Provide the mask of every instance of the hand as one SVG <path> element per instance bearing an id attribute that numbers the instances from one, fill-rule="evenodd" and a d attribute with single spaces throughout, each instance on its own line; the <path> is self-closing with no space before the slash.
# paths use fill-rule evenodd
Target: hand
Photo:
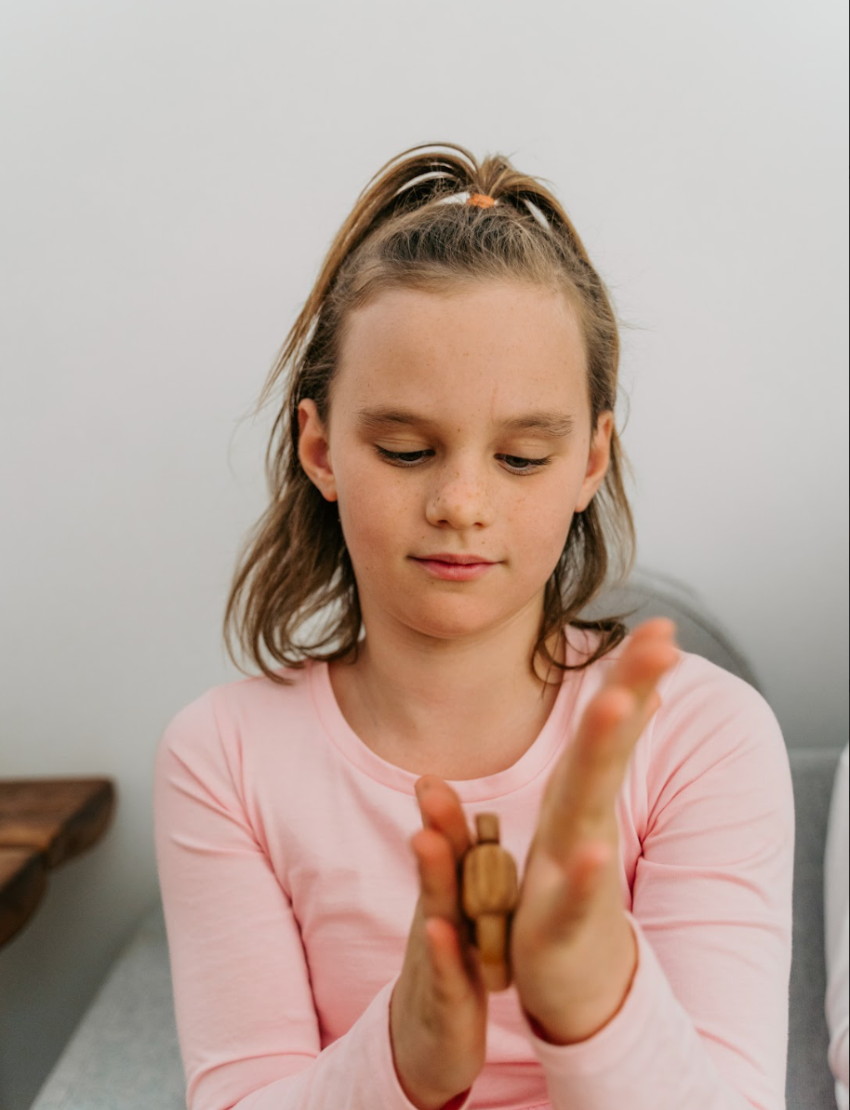
<path id="1" fill-rule="evenodd" d="M 620 886 L 618 832 L 615 803 L 636 742 L 661 702 L 655 685 L 680 656 L 674 642 L 675 626 L 666 619 L 653 619 L 636 628 L 599 692 L 590 701 L 573 740 L 559 760 L 547 784 L 536 831 L 524 867 L 518 903 L 512 922 L 510 949 L 513 974 L 520 1001 L 537 1034 L 552 1043 L 567 1044 L 587 1039 L 609 1022 L 626 998 L 637 963 L 636 941 L 625 914 Z"/>
<path id="2" fill-rule="evenodd" d="M 432 775 L 418 779 L 416 787 L 424 827 L 410 839 L 419 868 L 421 890 L 408 940 L 402 971 L 391 998 L 390 1020 L 393 1055 L 398 1078 L 407 1097 L 421 1110 L 436 1110 L 472 1086 L 484 1063 L 486 1046 L 487 996 L 477 950 L 470 943 L 460 906 L 458 863 L 472 842 L 458 796 L 446 783 Z"/>

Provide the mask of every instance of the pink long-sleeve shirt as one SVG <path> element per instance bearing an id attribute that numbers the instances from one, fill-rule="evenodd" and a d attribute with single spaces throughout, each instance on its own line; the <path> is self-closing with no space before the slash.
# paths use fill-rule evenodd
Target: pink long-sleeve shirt
<path id="1" fill-rule="evenodd" d="M 418 776 L 380 758 L 351 730 L 335 698 L 326 663 L 310 662 L 302 669 L 280 668 L 295 684 L 285 688 L 262 675 L 212 687 L 169 720 L 157 748 L 154 773 L 155 844 L 171 962 L 177 1024 L 191 1110 L 412 1110 L 395 1073 L 389 1027 L 389 998 L 399 974 L 418 893 L 418 875 L 409 839 L 422 824 L 413 788 Z M 792 786 L 786 750 L 776 719 L 764 699 L 746 683 L 699 657 L 685 653 L 659 687 L 664 702 L 637 743 L 618 800 L 622 897 L 638 946 L 638 966 L 623 1006 L 605 1027 L 584 1042 L 558 1047 L 538 1039 L 525 1019 L 514 988 L 490 996 L 486 1064 L 460 1107 L 465 1110 L 780 1110 L 785 1104 L 794 822 Z M 521 866 L 533 837 L 545 783 L 619 648 L 583 671 L 567 672 L 548 720 L 533 744 L 512 767 L 486 777 L 452 782 L 472 828 L 479 809 L 499 813 L 502 842 Z"/>

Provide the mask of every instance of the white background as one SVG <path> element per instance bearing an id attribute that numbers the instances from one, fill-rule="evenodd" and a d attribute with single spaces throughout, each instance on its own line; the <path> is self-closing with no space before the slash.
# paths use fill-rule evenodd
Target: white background
<path id="1" fill-rule="evenodd" d="M 446 140 L 510 155 L 519 169 L 549 179 L 574 220 L 624 319 L 623 387 L 641 566 L 672 575 L 692 588 L 748 655 L 791 745 L 842 745 L 847 739 L 847 237 L 846 4 L 837 0 L 716 0 L 711 5 L 661 0 L 559 3 L 307 3 L 7 1 L 0 8 L 0 303 L 2 518 L 2 776 L 109 774 L 120 789 L 116 823 L 95 851 L 58 872 L 33 923 L 0 953 L 0 1105 L 24 1110 L 120 944 L 157 893 L 150 815 L 152 755 L 167 719 L 211 685 L 239 677 L 220 645 L 223 608 L 238 548 L 265 501 L 262 455 L 269 421 L 245 419 L 340 222 L 369 177 L 392 155 L 419 142 Z"/>

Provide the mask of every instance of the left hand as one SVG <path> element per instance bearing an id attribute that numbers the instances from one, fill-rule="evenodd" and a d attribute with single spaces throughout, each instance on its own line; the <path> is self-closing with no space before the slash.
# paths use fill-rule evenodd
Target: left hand
<path id="1" fill-rule="evenodd" d="M 526 860 L 510 937 L 510 961 L 520 1001 L 537 1035 L 557 1045 L 586 1040 L 610 1021 L 626 998 L 637 963 L 637 944 L 624 910 L 621 888 L 616 802 L 628 763 L 638 739 L 661 702 L 655 685 L 680 657 L 674 641 L 675 625 L 664 618 L 645 621 L 633 632 L 598 693 L 590 700 L 573 740 L 558 761 L 545 789 L 538 826 Z"/>
<path id="2" fill-rule="evenodd" d="M 587 1039 L 609 1022 L 625 999 L 638 961 L 635 940 L 624 910 L 619 880 L 619 850 L 615 803 L 635 744 L 660 703 L 655 685 L 680 657 L 674 643 L 675 625 L 657 617 L 634 630 L 598 693 L 589 702 L 574 739 L 558 761 L 548 781 L 541 806 L 538 826 L 526 859 L 510 935 L 510 964 L 519 999 L 537 1035 L 555 1044 L 566 1044 Z M 428 774 L 416 782 L 429 787 L 418 799 L 428 826 L 453 843 L 470 835 L 457 793 L 440 778 Z"/>

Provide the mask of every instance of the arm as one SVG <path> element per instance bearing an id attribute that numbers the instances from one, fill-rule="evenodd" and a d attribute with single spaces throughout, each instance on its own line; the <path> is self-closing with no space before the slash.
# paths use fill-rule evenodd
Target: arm
<path id="1" fill-rule="evenodd" d="M 636 1110 L 783 1110 L 784 1100 L 791 942 L 791 899 L 794 837 L 792 788 L 786 750 L 776 720 L 765 701 L 745 683 L 690 655 L 660 685 L 663 703 L 635 752 L 635 774 L 647 781 L 647 821 L 634 879 L 629 920 L 638 948 L 637 968 L 623 1004 L 606 1025 L 587 1039 L 567 1046 L 546 1043 L 529 1028 L 532 1045 L 545 1068 L 554 1110 L 610 1110 L 625 1104 Z"/>
<path id="2" fill-rule="evenodd" d="M 824 863 L 825 885 L 825 929 L 827 984 L 825 1007 L 830 1036 L 829 1053 L 829 1064 L 838 1085 L 844 1088 L 844 1102 L 847 1103 L 847 1090 L 850 1085 L 848 1051 L 848 943 L 850 928 L 848 893 L 848 865 L 850 861 L 850 844 L 848 840 L 848 746 L 844 747 L 836 772 L 832 796 Z"/>
<path id="3" fill-rule="evenodd" d="M 313 1110 L 324 1106 L 350 1110 L 416 1110 L 399 1085 L 393 1062 L 389 1030 L 389 1004 L 394 981 L 387 983 L 347 1033 L 323 1050 L 298 923 L 289 899 L 247 815 L 241 792 L 241 759 L 238 751 L 224 745 L 216 716 L 216 695 L 213 689 L 179 712 L 167 726 L 156 753 L 154 784 L 154 826 L 156 855 L 167 929 L 178 1033 L 186 1078 L 188 1110 Z"/>

